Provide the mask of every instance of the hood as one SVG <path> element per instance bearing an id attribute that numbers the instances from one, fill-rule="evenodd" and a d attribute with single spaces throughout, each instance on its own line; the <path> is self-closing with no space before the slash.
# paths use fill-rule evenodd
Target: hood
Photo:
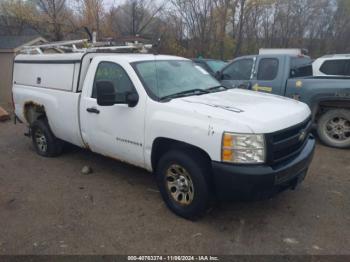
<path id="1" fill-rule="evenodd" d="M 236 131 L 235 127 L 238 125 L 244 125 L 250 128 L 251 132 L 256 133 L 271 133 L 277 131 L 282 130 L 300 123 L 307 119 L 310 115 L 310 110 L 306 104 L 287 98 L 273 95 L 238 89 L 234 89 L 226 91 L 197 96 L 193 96 L 175 99 L 170 102 L 175 106 L 179 107 L 183 110 L 189 110 L 194 111 L 199 114 L 205 115 L 215 120 L 225 121 L 229 126 L 232 130 L 225 131 Z"/>

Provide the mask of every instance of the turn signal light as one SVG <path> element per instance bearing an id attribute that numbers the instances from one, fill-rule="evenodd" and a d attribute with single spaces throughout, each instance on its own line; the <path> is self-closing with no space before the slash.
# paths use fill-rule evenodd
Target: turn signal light
<path id="1" fill-rule="evenodd" d="M 222 160 L 226 162 L 231 162 L 233 158 L 233 153 L 232 149 L 223 149 L 222 152 Z"/>
<path id="2" fill-rule="evenodd" d="M 223 148 L 233 148 L 233 136 L 230 134 L 226 134 L 225 132 L 223 139 Z"/>

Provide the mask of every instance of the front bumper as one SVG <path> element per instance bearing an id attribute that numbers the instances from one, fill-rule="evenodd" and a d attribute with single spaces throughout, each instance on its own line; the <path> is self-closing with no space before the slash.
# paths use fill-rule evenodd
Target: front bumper
<path id="1" fill-rule="evenodd" d="M 272 196 L 287 189 L 295 189 L 296 186 L 303 181 L 307 173 L 310 164 L 312 160 L 315 148 L 315 140 L 311 135 L 305 146 L 299 155 L 291 160 L 289 160 L 276 166 L 256 165 L 253 166 L 228 164 L 219 162 L 212 162 L 213 178 L 215 186 L 215 190 L 218 198 L 223 200 L 242 199 L 256 199 L 267 198 Z"/>

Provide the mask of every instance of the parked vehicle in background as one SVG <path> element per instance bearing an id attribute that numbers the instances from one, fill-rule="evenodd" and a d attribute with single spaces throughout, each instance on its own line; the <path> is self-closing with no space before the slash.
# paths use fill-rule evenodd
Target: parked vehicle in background
<path id="1" fill-rule="evenodd" d="M 313 67 L 313 75 L 316 76 L 327 76 L 342 77 L 347 76 L 345 77 L 350 77 L 350 54 L 341 54 L 337 55 L 327 55 L 322 57 L 315 60 L 312 65 Z"/>
<path id="2" fill-rule="evenodd" d="M 288 97 L 308 104 L 312 112 L 312 117 L 320 139 L 325 144 L 333 147 L 342 148 L 350 147 L 350 82 L 348 78 L 320 77 L 312 77 L 312 60 L 308 57 L 301 54 L 279 54 L 273 51 L 272 54 L 263 54 L 240 57 L 236 59 L 219 72 L 218 71 L 217 77 L 225 87 L 233 88 L 234 87 L 263 92 Z"/>
<path id="3" fill-rule="evenodd" d="M 262 48 L 260 49 L 259 50 L 259 54 L 262 55 L 277 55 L 282 54 L 286 55 L 299 56 L 306 56 L 308 52 L 309 51 L 305 49 L 293 48 Z"/>
<path id="4" fill-rule="evenodd" d="M 294 189 L 305 177 L 313 156 L 315 141 L 310 133 L 311 125 L 311 113 L 306 104 L 297 101 L 238 89 L 227 89 L 205 71 L 190 60 L 179 57 L 144 54 L 127 54 L 101 53 L 97 52 L 51 55 L 20 55 L 15 58 L 13 93 L 16 116 L 30 127 L 33 144 L 38 154 L 45 157 L 52 157 L 61 153 L 65 141 L 90 150 L 94 152 L 138 166 L 155 173 L 160 192 L 167 206 L 175 213 L 185 218 L 194 219 L 205 212 L 213 195 L 221 199 L 242 198 L 254 196 L 270 196 L 287 189 Z"/>
<path id="5" fill-rule="evenodd" d="M 203 59 L 200 58 L 196 59 L 192 59 L 196 64 L 200 66 L 213 76 L 215 76 L 216 72 L 221 70 L 221 69 L 227 65 L 227 62 L 221 60 L 209 59 Z"/>

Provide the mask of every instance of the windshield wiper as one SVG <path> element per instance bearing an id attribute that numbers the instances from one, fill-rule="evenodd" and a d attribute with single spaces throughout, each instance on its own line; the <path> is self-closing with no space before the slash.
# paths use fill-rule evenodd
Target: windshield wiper
<path id="1" fill-rule="evenodd" d="M 206 89 L 208 91 L 220 91 L 220 89 L 224 89 L 222 91 L 228 90 L 228 88 L 224 86 L 220 85 L 218 86 L 216 86 Z"/>
<path id="2" fill-rule="evenodd" d="M 190 90 L 189 90 L 177 93 L 160 98 L 160 100 L 165 100 L 175 98 L 183 97 L 189 95 L 199 95 L 211 93 L 207 90 L 199 89 L 192 89 Z"/>

